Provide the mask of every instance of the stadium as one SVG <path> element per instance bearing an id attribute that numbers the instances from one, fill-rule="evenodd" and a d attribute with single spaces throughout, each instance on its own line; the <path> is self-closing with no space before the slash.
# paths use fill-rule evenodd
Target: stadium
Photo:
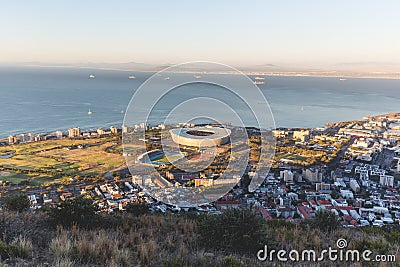
<path id="1" fill-rule="evenodd" d="M 219 146 L 225 144 L 229 142 L 230 138 L 231 131 L 229 129 L 217 127 L 194 127 L 192 128 L 177 128 L 170 130 L 170 134 L 174 142 L 180 145 L 188 146 L 205 147 Z"/>

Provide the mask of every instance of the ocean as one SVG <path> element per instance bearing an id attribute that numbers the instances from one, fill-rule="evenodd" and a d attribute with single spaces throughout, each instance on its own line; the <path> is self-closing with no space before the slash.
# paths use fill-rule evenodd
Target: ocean
<path id="1" fill-rule="evenodd" d="M 152 73 L 78 68 L 32 67 L 0 67 L 0 102 L 1 106 L 0 119 L 0 138 L 22 133 L 46 133 L 58 130 L 65 130 L 71 127 L 80 127 L 84 129 L 93 129 L 112 125 L 121 126 L 127 106 L 135 91 Z M 334 77 L 303 77 L 265 76 L 265 84 L 259 86 L 269 103 L 275 120 L 276 127 L 320 127 L 329 122 L 359 119 L 365 116 L 400 111 L 400 80 L 386 79 L 352 78 L 342 81 Z M 193 88 L 189 93 L 194 95 L 197 89 Z M 129 75 L 135 75 L 136 79 L 128 79 Z M 160 114 L 165 115 L 166 110 L 159 110 Z M 94 79 L 89 78 L 90 74 L 96 75 Z M 92 115 L 87 115 L 90 108 Z M 156 123 L 157 117 L 151 123 Z"/>

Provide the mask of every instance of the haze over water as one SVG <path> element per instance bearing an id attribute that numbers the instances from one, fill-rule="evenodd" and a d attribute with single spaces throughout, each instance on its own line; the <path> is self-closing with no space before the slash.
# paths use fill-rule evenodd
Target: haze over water
<path id="1" fill-rule="evenodd" d="M 80 127 L 84 129 L 93 129 L 112 125 L 121 126 L 126 108 L 134 92 L 152 73 L 146 73 L 122 71 L 63 68 L 48 68 L 20 67 L 10 68 L 0 67 L 0 93 L 1 97 L 0 128 L 0 137 L 5 137 L 11 134 L 51 132 L 58 130 L 65 130 L 71 127 Z M 266 97 L 271 107 L 277 127 L 320 127 L 329 122 L 357 119 L 361 119 L 363 116 L 400 111 L 400 80 L 382 79 L 362 79 L 350 78 L 345 81 L 330 77 L 298 77 L 268 76 L 265 80 L 265 85 L 258 85 Z M 128 75 L 136 75 L 136 79 L 129 79 Z M 89 74 L 94 74 L 96 79 L 90 79 Z M 94 114 L 88 115 L 89 108 Z"/>

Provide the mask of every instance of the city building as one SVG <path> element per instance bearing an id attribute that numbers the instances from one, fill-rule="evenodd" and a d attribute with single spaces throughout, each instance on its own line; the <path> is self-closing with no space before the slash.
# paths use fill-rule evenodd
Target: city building
<path id="1" fill-rule="evenodd" d="M 212 179 L 195 179 L 195 185 L 196 187 L 201 186 L 213 186 L 214 182 L 214 180 Z"/>
<path id="2" fill-rule="evenodd" d="M 112 126 L 110 128 L 111 134 L 117 134 L 118 133 L 118 129 L 116 127 Z"/>
<path id="3" fill-rule="evenodd" d="M 304 178 L 310 182 L 322 182 L 322 174 L 319 170 L 309 168 L 311 169 L 305 169 L 307 170 L 303 171 L 303 178 Z"/>
<path id="4" fill-rule="evenodd" d="M 293 183 L 294 177 L 294 173 L 290 170 L 282 170 L 284 171 L 280 171 L 280 178 L 284 180 L 287 183 Z"/>
<path id="5" fill-rule="evenodd" d="M 74 127 L 76 128 L 72 128 L 68 129 L 68 136 L 69 138 L 73 138 L 80 137 L 81 136 L 81 132 L 79 127 Z"/>
<path id="6" fill-rule="evenodd" d="M 358 183 L 355 179 L 350 179 L 350 187 L 353 191 L 353 192 L 357 193 L 360 192 L 360 187 Z"/>
<path id="7" fill-rule="evenodd" d="M 20 138 L 17 136 L 12 136 L 12 135 L 8 137 L 8 142 L 11 146 L 11 144 L 15 144 L 20 142 Z"/>
<path id="8" fill-rule="evenodd" d="M 306 142 L 304 141 L 308 140 L 310 134 L 309 130 L 301 130 L 299 131 L 293 131 L 293 138 L 294 140 L 298 140 L 302 142 Z"/>
<path id="9" fill-rule="evenodd" d="M 330 190 L 331 185 L 327 183 L 317 183 L 315 184 L 316 188 L 316 191 L 325 190 Z"/>
<path id="10" fill-rule="evenodd" d="M 381 175 L 380 178 L 380 183 L 382 186 L 386 186 L 393 187 L 394 185 L 394 177 L 389 175 Z"/>
<path id="11" fill-rule="evenodd" d="M 100 136 L 108 135 L 111 134 L 111 130 L 105 130 L 101 128 L 98 128 L 97 130 L 97 134 Z"/>
<path id="12" fill-rule="evenodd" d="M 353 199 L 354 197 L 353 191 L 352 193 L 350 190 L 345 189 L 341 189 L 340 192 L 341 196 L 346 199 Z M 334 205 L 339 206 L 338 201 L 339 200 L 336 200 L 336 204 Z M 346 205 L 347 207 L 347 202 Z"/>
<path id="13" fill-rule="evenodd" d="M 25 142 L 29 142 L 33 141 L 32 138 L 32 134 L 21 134 L 19 137 L 20 142 L 23 143 Z"/>
<path id="14" fill-rule="evenodd" d="M 56 131 L 56 136 L 59 140 L 60 139 L 64 136 L 63 135 L 62 131 Z"/>
<path id="15" fill-rule="evenodd" d="M 44 136 L 40 134 L 39 134 L 35 136 L 34 137 L 34 141 L 36 142 L 45 140 Z"/>
<path id="16" fill-rule="evenodd" d="M 275 137 L 279 138 L 283 138 L 286 137 L 287 133 L 285 130 L 274 130 L 272 131 L 275 136 Z"/>

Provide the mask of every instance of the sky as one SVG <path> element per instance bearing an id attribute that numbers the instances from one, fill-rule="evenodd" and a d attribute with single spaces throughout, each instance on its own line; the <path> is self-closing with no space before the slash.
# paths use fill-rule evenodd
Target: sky
<path id="1" fill-rule="evenodd" d="M 337 0 L 333 1 L 310 0 L 304 1 L 237 1 L 233 0 L 171 1 L 134 1 L 130 0 L 112 1 L 81 1 L 28 0 L 24 1 L 0 1 L 0 62 L 28 62 L 32 61 L 62 63 L 85 62 L 139 62 L 157 64 L 178 63 L 196 60 L 215 61 L 227 64 L 242 65 L 261 65 L 265 64 L 311 66 L 362 63 L 398 65 L 400 61 L 400 1 Z"/>

